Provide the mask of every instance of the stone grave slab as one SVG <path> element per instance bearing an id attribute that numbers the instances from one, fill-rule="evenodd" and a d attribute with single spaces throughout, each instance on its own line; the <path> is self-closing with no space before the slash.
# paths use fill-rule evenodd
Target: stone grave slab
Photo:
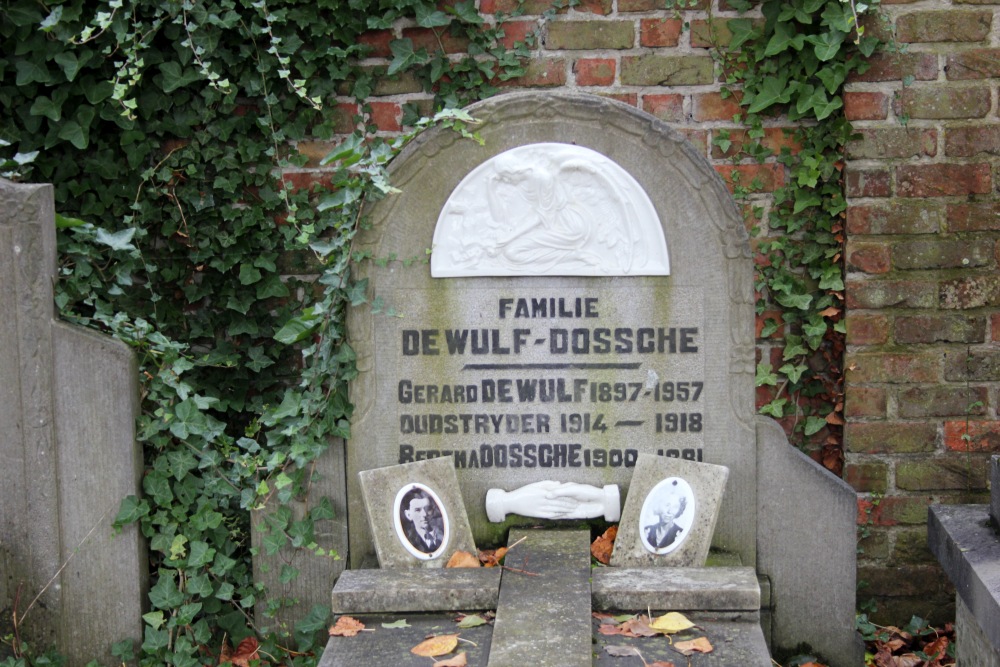
<path id="1" fill-rule="evenodd" d="M 620 667 L 624 664 L 640 664 L 636 657 L 626 658 L 611 656 L 606 647 L 633 647 L 638 650 L 646 663 L 661 661 L 689 667 L 770 667 L 774 664 L 770 657 L 759 622 L 741 620 L 720 613 L 712 614 L 687 615 L 697 626 L 697 631 L 673 635 L 669 641 L 665 636 L 632 638 L 619 635 L 605 636 L 596 631 L 599 620 L 595 619 L 593 667 Z M 671 641 L 675 643 L 698 637 L 707 637 L 712 647 L 711 653 L 693 653 L 689 658 L 673 648 Z M 668 611 L 652 609 L 653 618 Z"/>
<path id="2" fill-rule="evenodd" d="M 365 613 L 468 610 L 473 609 L 495 609 L 497 605 L 501 573 L 500 568 L 460 568 L 425 570 L 384 570 L 368 569 L 343 571 L 333 591 L 331 608 L 334 613 Z"/>
<path id="3" fill-rule="evenodd" d="M 441 568 L 456 551 L 476 552 L 458 484 L 452 458 L 444 457 L 360 472 L 361 487 L 380 565 L 384 568 Z"/>
<path id="4" fill-rule="evenodd" d="M 638 458 L 611 559 L 611 565 L 617 567 L 661 566 L 699 567 L 704 565 L 708 555 L 729 471 L 723 466 L 694 462 L 642 453 Z"/>
<path id="5" fill-rule="evenodd" d="M 525 539 L 507 553 L 488 667 L 588 667 L 592 666 L 589 531 L 578 530 L 556 531 L 513 529 L 511 533 L 509 545 Z"/>
<path id="6" fill-rule="evenodd" d="M 595 569 L 592 574 L 592 594 L 594 609 L 644 609 L 667 605 L 673 611 L 701 610 L 712 611 L 739 611 L 759 615 L 761 604 L 761 592 L 754 569 L 749 567 L 663 568 L 609 568 Z"/>

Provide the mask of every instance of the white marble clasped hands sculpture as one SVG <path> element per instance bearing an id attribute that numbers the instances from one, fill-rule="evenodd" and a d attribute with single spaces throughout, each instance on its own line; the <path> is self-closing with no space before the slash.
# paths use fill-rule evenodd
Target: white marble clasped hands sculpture
<path id="1" fill-rule="evenodd" d="M 487 516 L 491 522 L 502 522 L 510 514 L 546 519 L 579 519 L 603 517 L 610 522 L 619 521 L 621 511 L 618 485 L 606 485 L 602 488 L 578 483 L 564 483 L 547 480 L 533 483 L 508 492 L 500 489 L 491 489 L 487 492 L 486 501 Z"/>

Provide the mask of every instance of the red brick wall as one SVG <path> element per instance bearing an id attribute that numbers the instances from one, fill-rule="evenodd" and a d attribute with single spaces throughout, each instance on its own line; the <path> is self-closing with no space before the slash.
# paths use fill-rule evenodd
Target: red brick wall
<path id="1" fill-rule="evenodd" d="M 1000 74 L 996 6 L 986 2 L 884 3 L 884 22 L 869 25 L 883 35 L 894 35 L 903 53 L 877 55 L 869 72 L 855 77 L 846 89 L 846 113 L 861 137 L 848 150 L 847 341 L 846 427 L 847 479 L 860 493 L 859 522 L 870 523 L 870 536 L 863 541 L 858 576 L 870 585 L 859 593 L 859 600 L 876 595 L 897 620 L 911 613 L 940 617 L 950 609 L 952 591 L 926 547 L 926 506 L 932 503 L 986 502 L 989 453 L 1000 452 L 1000 422 L 996 419 L 1000 381 L 1000 273 L 1000 207 L 995 200 L 1000 148 L 996 77 Z"/>
<path id="2" fill-rule="evenodd" d="M 866 525 L 858 577 L 867 583 L 858 599 L 877 598 L 881 620 L 903 623 L 913 613 L 945 621 L 952 612 L 952 592 L 926 547 L 926 506 L 932 502 L 984 502 L 988 453 L 999 449 L 1000 333 L 1000 203 L 993 201 L 994 183 L 1000 170 L 1000 121 L 997 116 L 997 81 L 1000 71 L 996 7 L 981 0 L 884 1 L 884 21 L 869 21 L 868 30 L 895 36 L 906 52 L 875 55 L 870 71 L 851 80 L 845 98 L 846 111 L 861 136 L 849 149 L 845 185 L 850 202 L 846 253 L 848 324 L 845 448 L 847 481 L 859 491 L 859 524 Z M 709 13 L 703 0 L 697 8 L 676 12 L 659 9 L 664 0 L 588 0 L 545 21 L 549 1 L 527 0 L 527 13 L 505 27 L 508 44 L 533 31 L 539 38 L 527 75 L 503 86 L 581 91 L 612 97 L 654 114 L 686 135 L 726 179 L 739 172 L 742 184 L 762 175 L 765 190 L 750 199 L 764 210 L 759 238 L 766 238 L 769 193 L 785 176 L 778 164 L 734 163 L 711 142 L 721 131 L 738 144 L 742 136 L 732 119 L 739 106 L 723 96 L 709 46 Z M 388 135 L 400 131 L 403 103 L 414 103 L 429 112 L 431 99 L 414 80 L 406 77 L 380 85 L 371 101 L 371 121 Z M 408 36 L 419 42 L 427 32 L 402 24 L 367 36 L 374 50 L 366 65 L 386 66 L 389 39 Z M 727 39 L 725 0 L 713 0 L 713 28 L 718 39 Z M 514 10 L 513 0 L 479 0 L 482 14 Z M 785 139 L 779 121 L 771 123 L 765 141 L 777 146 Z M 330 145 L 300 144 L 300 149 L 319 160 Z M 758 341 L 761 358 L 771 357 L 770 341 Z M 354 111 L 353 99 L 342 99 L 343 110 Z M 450 52 L 464 45 L 444 42 Z"/>

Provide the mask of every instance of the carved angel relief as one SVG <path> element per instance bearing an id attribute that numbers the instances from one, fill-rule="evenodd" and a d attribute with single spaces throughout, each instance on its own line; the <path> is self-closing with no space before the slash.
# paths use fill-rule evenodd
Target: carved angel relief
<path id="1" fill-rule="evenodd" d="M 541 143 L 518 147 L 501 153 L 470 172 L 454 190 L 442 210 L 435 229 L 430 274 L 435 277 L 558 275 L 584 276 L 669 275 L 668 253 L 661 222 L 648 196 L 635 179 L 615 162 L 591 149 L 567 144 Z"/>

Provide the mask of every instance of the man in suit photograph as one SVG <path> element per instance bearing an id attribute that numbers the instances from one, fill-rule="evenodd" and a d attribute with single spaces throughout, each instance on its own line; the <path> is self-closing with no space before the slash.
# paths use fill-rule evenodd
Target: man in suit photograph
<path id="1" fill-rule="evenodd" d="M 441 514 L 429 494 L 419 487 L 415 487 L 405 494 L 400 505 L 402 524 L 406 538 L 413 547 L 424 553 L 430 554 L 438 550 L 441 546 L 444 532 Z"/>

